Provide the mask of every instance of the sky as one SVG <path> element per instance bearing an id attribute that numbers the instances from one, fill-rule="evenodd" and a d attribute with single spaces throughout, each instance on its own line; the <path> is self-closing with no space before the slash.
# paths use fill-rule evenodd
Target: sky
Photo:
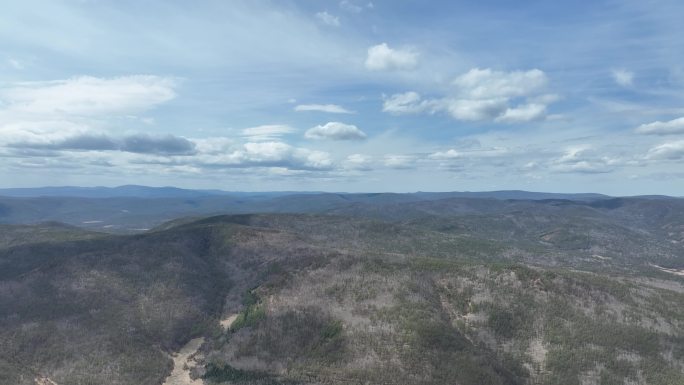
<path id="1" fill-rule="evenodd" d="M 135 184 L 244 191 L 476 191 L 514 189 L 557 192 L 597 192 L 615 195 L 664 194 L 684 197 L 684 3 L 678 0 L 560 1 L 357 1 L 242 1 L 24 0 L 0 5 L 0 187 L 30 187 L 52 185 L 109 186 Z"/>

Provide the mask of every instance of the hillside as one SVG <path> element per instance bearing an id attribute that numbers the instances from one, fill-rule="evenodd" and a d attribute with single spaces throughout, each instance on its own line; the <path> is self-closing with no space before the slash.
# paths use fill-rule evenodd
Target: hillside
<path id="1" fill-rule="evenodd" d="M 277 384 L 669 384 L 684 383 L 684 290 L 682 237 L 684 211 L 680 200 L 624 199 L 616 201 L 533 201 L 452 198 L 426 201 L 382 203 L 357 202 L 324 214 L 227 215 L 174 221 L 137 235 L 106 235 L 53 224 L 30 226 L 5 225 L 0 251 L 0 384 L 34 384 L 36 378 L 48 378 L 59 385 L 86 384 L 162 384 L 174 365 L 169 355 L 191 342 L 199 349 L 190 375 L 206 383 Z"/>

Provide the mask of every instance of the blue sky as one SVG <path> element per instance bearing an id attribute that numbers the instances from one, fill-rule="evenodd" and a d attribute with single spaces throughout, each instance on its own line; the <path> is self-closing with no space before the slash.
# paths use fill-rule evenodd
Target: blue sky
<path id="1" fill-rule="evenodd" d="M 26 1 L 4 4 L 0 13 L 0 187 L 144 184 L 234 190 L 421 191 L 522 189 L 546 191 L 684 195 L 684 4 L 677 1 L 482 1 L 478 2 L 432 1 L 75 1 Z"/>

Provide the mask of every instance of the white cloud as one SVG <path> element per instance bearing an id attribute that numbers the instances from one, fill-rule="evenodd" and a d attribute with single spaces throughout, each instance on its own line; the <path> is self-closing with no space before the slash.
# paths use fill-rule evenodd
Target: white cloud
<path id="1" fill-rule="evenodd" d="M 348 110 L 343 107 L 339 105 L 331 104 L 304 104 L 302 105 L 298 105 L 293 109 L 298 112 L 307 111 L 315 111 L 331 113 L 351 114 L 355 112 Z"/>
<path id="2" fill-rule="evenodd" d="M 340 25 L 339 17 L 333 16 L 335 15 L 330 14 L 326 11 L 322 11 L 324 12 L 319 12 L 315 14 L 316 18 L 323 23 L 330 26 L 339 27 Z"/>
<path id="3" fill-rule="evenodd" d="M 421 97 L 417 92 L 409 91 L 410 92 L 401 93 L 392 95 L 384 100 L 383 105 L 383 111 L 386 112 L 399 114 L 404 113 L 410 113 L 421 112 L 422 110 L 419 104 Z"/>
<path id="4" fill-rule="evenodd" d="M 40 119 L 36 120 L 20 119 L 15 119 L 12 116 L 8 117 L 0 114 L 0 144 L 6 144 L 14 142 L 47 143 L 54 141 L 60 141 L 70 136 L 88 133 L 93 130 L 84 122 L 61 119 Z"/>
<path id="5" fill-rule="evenodd" d="M 602 173 L 606 173 L 611 172 L 622 163 L 619 159 L 606 156 L 599 156 L 587 145 L 568 147 L 562 155 L 551 163 L 551 170 L 558 172 L 569 173 L 583 173 L 587 174 Z"/>
<path id="6" fill-rule="evenodd" d="M 577 145 L 579 146 L 574 146 L 566 148 L 562 156 L 557 159 L 557 163 L 571 163 L 583 160 L 582 159 L 582 155 L 586 153 L 592 147 L 587 145 Z"/>
<path id="7" fill-rule="evenodd" d="M 460 158 L 464 155 L 462 153 L 454 149 L 450 149 L 446 151 L 436 152 L 434 153 L 429 155 L 430 160 L 431 159 L 443 160 L 450 159 L 455 159 Z"/>
<path id="8" fill-rule="evenodd" d="M 619 85 L 623 87 L 629 87 L 633 85 L 634 73 L 630 71 L 623 69 L 617 69 L 612 71 L 611 75 L 612 75 L 614 81 Z"/>
<path id="9" fill-rule="evenodd" d="M 78 167 L 82 169 L 92 161 L 99 167 L 116 167 L 131 174 L 162 173 L 196 173 L 203 170 L 227 168 L 255 168 L 261 170 L 279 169 L 294 172 L 323 172 L 333 169 L 334 163 L 327 152 L 292 146 L 277 139 L 297 131 L 288 125 L 265 125 L 243 129 L 239 133 L 248 143 L 240 144 L 229 138 L 221 137 L 190 139 L 168 134 L 129 133 L 131 128 L 125 127 L 126 132 L 114 132 L 114 128 L 121 130 L 120 122 L 144 122 L 145 118 L 134 114 L 150 109 L 175 97 L 176 80 L 170 78 L 134 75 L 114 78 L 100 78 L 84 76 L 62 80 L 43 82 L 17 83 L 0 88 L 0 152 L 14 158 L 38 159 L 42 157 L 53 159 L 50 167 Z M 344 132 L 329 132 L 333 138 L 345 137 Z"/>
<path id="10" fill-rule="evenodd" d="M 382 43 L 368 48 L 367 57 L 365 63 L 365 67 L 370 70 L 376 71 L 381 70 L 407 70 L 414 69 L 418 63 L 418 54 L 410 49 L 406 48 L 402 49 L 391 49 L 386 43 Z"/>
<path id="11" fill-rule="evenodd" d="M 214 155 L 228 152 L 233 147 L 235 143 L 233 139 L 224 137 L 210 137 L 208 138 L 193 139 L 193 142 L 195 142 L 198 152 L 204 154 L 209 154 Z"/>
<path id="12" fill-rule="evenodd" d="M 466 73 L 456 78 L 453 82 L 460 94 L 470 99 L 487 99 L 503 97 L 508 98 L 525 96 L 533 94 L 539 91 L 547 85 L 548 80 L 544 72 L 538 69 L 534 69 L 527 71 L 514 71 L 510 72 L 496 71 L 489 69 L 484 69 L 474 68 Z"/>
<path id="13" fill-rule="evenodd" d="M 50 156 L 61 159 L 71 159 L 78 162 L 74 154 L 106 154 L 111 159 L 126 159 L 131 153 L 170 157 L 177 156 L 190 157 L 197 153 L 194 142 L 179 136 L 157 133 L 131 132 L 131 123 L 144 123 L 146 118 L 135 115 L 174 98 L 177 83 L 176 79 L 146 75 L 133 75 L 111 78 L 100 78 L 84 76 L 52 81 L 11 83 L 0 88 L 0 144 L 13 154 L 31 153 L 35 156 Z"/>
<path id="14" fill-rule="evenodd" d="M 421 112 L 434 112 L 434 111 L 439 103 L 435 103 L 435 101 L 422 100 L 420 95 L 412 91 L 396 94 L 384 98 L 383 107 L 383 111 L 393 114 L 420 113 Z"/>
<path id="15" fill-rule="evenodd" d="M 636 133 L 647 134 L 663 135 L 676 134 L 684 134 L 684 117 L 673 119 L 673 120 L 662 122 L 664 121 L 657 121 L 647 124 L 643 124 L 636 128 Z"/>
<path id="16" fill-rule="evenodd" d="M 357 170 L 362 170 L 366 171 L 371 169 L 370 165 L 372 161 L 372 157 L 367 155 L 359 154 L 352 154 L 347 157 L 343 163 L 344 167 L 348 169 Z"/>
<path id="17" fill-rule="evenodd" d="M 386 167 L 397 169 L 408 169 L 414 167 L 415 157 L 411 155 L 405 155 L 389 154 L 384 156 L 384 162 L 383 162 Z"/>
<path id="18" fill-rule="evenodd" d="M 324 125 L 318 125 L 306 131 L 305 137 L 311 139 L 320 139 L 343 140 L 359 140 L 364 139 L 368 136 L 355 125 L 351 125 L 338 122 L 329 122 Z"/>
<path id="19" fill-rule="evenodd" d="M 545 115 L 546 111 L 546 105 L 534 103 L 529 103 L 531 104 L 522 105 L 515 108 L 507 108 L 505 112 L 496 118 L 496 121 L 509 123 L 526 122 L 542 119 Z"/>
<path id="20" fill-rule="evenodd" d="M 660 159 L 675 160 L 684 159 L 684 140 L 680 140 L 661 144 L 651 148 L 648 152 L 646 156 L 647 159 Z"/>
<path id="21" fill-rule="evenodd" d="M 344 0 L 339 3 L 339 7 L 344 10 L 350 12 L 354 13 L 358 13 L 362 12 L 364 8 L 347 0 Z"/>
<path id="22" fill-rule="evenodd" d="M 272 141 L 284 135 L 292 133 L 296 131 L 295 129 L 287 125 L 263 125 L 259 126 L 242 129 L 241 133 L 242 135 L 252 141 Z"/>
<path id="23" fill-rule="evenodd" d="M 244 167 L 273 167 L 297 170 L 326 170 L 331 168 L 333 164 L 329 154 L 325 152 L 295 147 L 283 142 L 271 141 L 273 142 L 249 142 L 231 151 L 198 157 L 196 161 L 197 164 L 204 167 L 223 167 L 227 168 Z"/>
<path id="24" fill-rule="evenodd" d="M 279 161 L 288 156 L 293 150 L 292 146 L 282 142 L 249 142 L 244 144 L 244 151 L 235 153 L 244 158 L 252 162 L 268 162 Z"/>
<path id="25" fill-rule="evenodd" d="M 553 165 L 552 169 L 557 172 L 572 173 L 581 173 L 590 174 L 607 173 L 613 171 L 613 168 L 606 164 L 602 162 L 579 161 L 573 163 Z"/>
<path id="26" fill-rule="evenodd" d="M 303 168 L 324 169 L 333 166 L 328 153 L 301 148 L 296 148 L 285 143 L 279 142 L 260 142 L 258 143 L 248 143 L 244 144 L 244 151 L 233 152 L 233 156 L 243 162 L 251 164 L 265 164 L 284 165 L 289 168 Z"/>
<path id="27" fill-rule="evenodd" d="M 393 114 L 446 112 L 457 120 L 472 121 L 492 121 L 506 123 L 517 123 L 545 119 L 547 105 L 558 100 L 558 95 L 541 93 L 547 85 L 548 80 L 545 74 L 539 70 L 504 72 L 475 68 L 457 78 L 453 83 L 455 87 L 453 95 L 431 99 L 422 99 L 418 93 L 410 91 L 393 95 L 385 98 L 382 110 Z"/>
<path id="28" fill-rule="evenodd" d="M 178 82 L 170 78 L 146 75 L 135 75 L 112 78 L 99 78 L 88 76 L 75 77 L 70 79 L 45 82 L 18 83 L 6 88 L 0 89 L 0 99 L 5 105 L 4 111 L 37 115 L 70 115 L 89 116 L 103 114 L 126 114 L 146 110 L 172 99 L 176 96 L 174 89 Z"/>
<path id="29" fill-rule="evenodd" d="M 473 158 L 494 158 L 509 154 L 509 149 L 502 147 L 483 148 L 475 147 L 473 148 L 463 149 L 461 150 L 451 149 L 444 151 L 440 151 L 433 153 L 428 156 L 429 159 L 442 160 L 464 159 Z"/>

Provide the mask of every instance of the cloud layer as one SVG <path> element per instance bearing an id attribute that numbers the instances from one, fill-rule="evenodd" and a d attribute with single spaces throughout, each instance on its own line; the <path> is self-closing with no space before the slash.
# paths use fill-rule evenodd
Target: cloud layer
<path id="1" fill-rule="evenodd" d="M 174 79 L 148 75 L 135 75 L 110 78 L 98 78 L 90 76 L 80 76 L 67 79 L 48 82 L 33 82 L 21 83 L 0 90 L 0 99 L 5 103 L 4 112 L 23 113 L 35 115 L 70 115 L 89 116 L 101 114 L 112 114 L 127 113 L 146 110 L 173 99 L 176 95 L 174 88 L 178 85 Z"/>
<path id="2" fill-rule="evenodd" d="M 592 18 L 567 18 L 590 10 L 581 1 L 555 4 L 553 13 L 527 2 L 488 7 L 472 2 L 425 4 L 339 0 L 331 3 L 305 2 L 202 2 L 191 7 L 175 2 L 112 3 L 105 8 L 93 2 L 8 2 L 0 14 L 0 72 L 0 181 L 10 186 L 45 184 L 105 184 L 146 183 L 232 189 L 390 190 L 521 189 L 684 194 L 682 140 L 684 136 L 684 84 L 681 19 L 683 3 L 666 0 L 654 8 L 641 1 L 600 1 L 592 7 L 605 10 Z"/>
<path id="3" fill-rule="evenodd" d="M 40 149 L 60 151 L 119 151 L 146 154 L 169 155 L 195 155 L 195 143 L 187 139 L 167 134 L 155 136 L 144 134 L 136 134 L 117 138 L 104 134 L 81 134 L 55 139 L 50 139 L 42 141 L 9 142 L 6 147 L 22 149 Z"/>

